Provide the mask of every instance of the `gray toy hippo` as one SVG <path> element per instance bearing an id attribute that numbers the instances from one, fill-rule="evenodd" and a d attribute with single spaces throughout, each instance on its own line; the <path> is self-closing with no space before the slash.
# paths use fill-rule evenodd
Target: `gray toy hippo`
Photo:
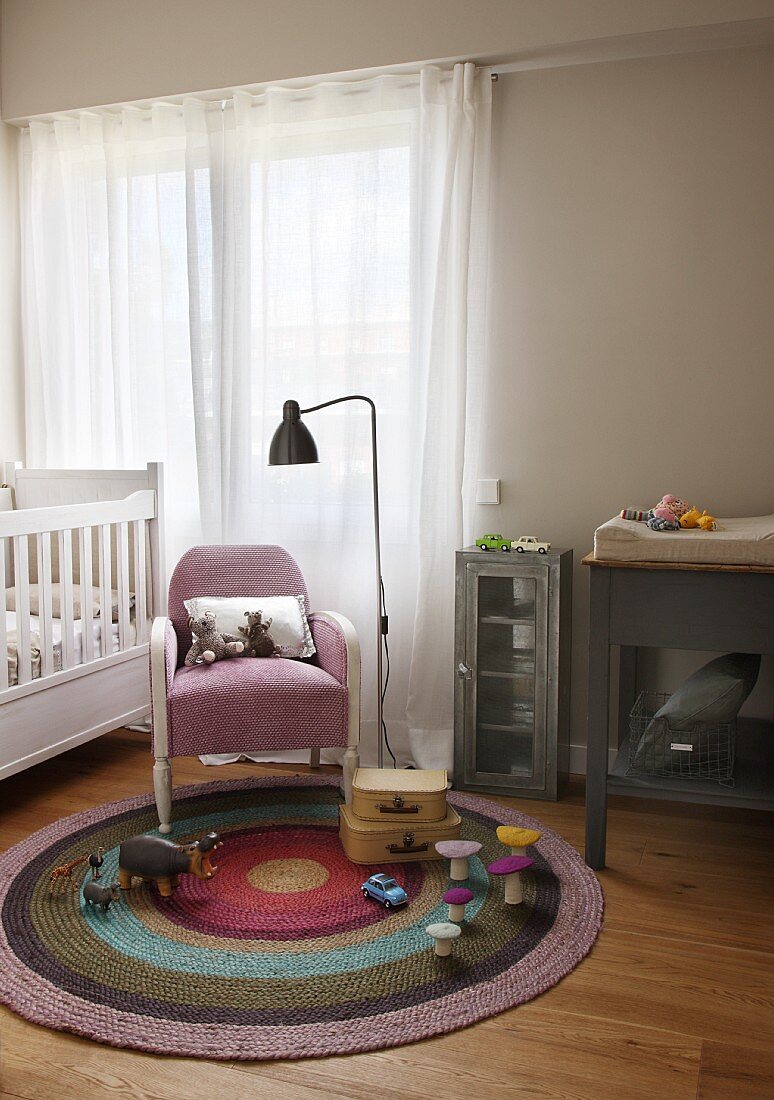
<path id="1" fill-rule="evenodd" d="M 144 881 L 156 881 L 159 892 L 163 897 L 169 897 L 178 885 L 180 874 L 189 873 L 203 880 L 210 880 L 218 869 L 210 862 L 215 852 L 221 845 L 217 833 L 211 833 L 197 841 L 186 845 L 179 845 L 162 838 L 145 835 L 135 837 L 122 843 L 119 849 L 119 883 L 122 890 L 131 889 L 133 876 L 141 877 Z"/>
<path id="2" fill-rule="evenodd" d="M 93 880 L 86 883 L 83 888 L 83 895 L 84 899 L 88 905 L 97 905 L 106 913 L 109 908 L 111 903 L 120 899 L 120 894 L 119 883 L 114 883 L 110 885 L 105 885 Z"/>

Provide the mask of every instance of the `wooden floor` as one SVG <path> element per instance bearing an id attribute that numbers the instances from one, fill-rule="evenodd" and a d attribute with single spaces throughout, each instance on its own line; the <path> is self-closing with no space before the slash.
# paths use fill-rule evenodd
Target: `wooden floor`
<path id="1" fill-rule="evenodd" d="M 0 1008 L 0 1096 L 58 1100 L 70 1097 L 187 1100 L 267 1096 L 279 1100 L 318 1100 L 327 1095 L 373 1100 L 428 1097 L 474 1100 L 506 1097 L 678 1100 L 732 1100 L 739 1097 L 774 1098 L 774 816 L 619 798 L 613 801 L 609 828 L 608 869 L 600 874 L 606 898 L 606 922 L 596 947 L 575 971 L 536 1001 L 451 1035 L 378 1053 L 296 1062 L 226 1064 L 154 1057 L 105 1047 L 31 1025 Z M 41 826 L 78 810 L 151 789 L 148 744 L 145 736 L 121 730 L 0 784 L 0 848 L 5 849 Z M 583 798 L 580 786 L 558 804 L 518 803 L 580 848 L 583 841 Z M 206 781 L 214 775 L 193 759 L 175 762 L 176 782 Z M 298 773 L 299 767 L 262 768 L 239 764 L 217 770 L 218 779 L 265 772 Z"/>

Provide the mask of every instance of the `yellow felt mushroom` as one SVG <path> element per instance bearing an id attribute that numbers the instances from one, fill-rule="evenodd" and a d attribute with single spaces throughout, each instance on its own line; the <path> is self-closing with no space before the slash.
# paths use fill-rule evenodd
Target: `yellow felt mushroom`
<path id="1" fill-rule="evenodd" d="M 524 856 L 528 846 L 535 844 L 541 838 L 541 833 L 536 830 L 514 826 L 500 825 L 496 831 L 497 839 L 504 845 L 510 847 L 511 855 L 518 856 Z"/>

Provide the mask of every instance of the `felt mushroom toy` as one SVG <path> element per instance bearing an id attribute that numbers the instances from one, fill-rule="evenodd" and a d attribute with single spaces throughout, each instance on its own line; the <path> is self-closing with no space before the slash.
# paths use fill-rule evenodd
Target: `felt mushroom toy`
<path id="1" fill-rule="evenodd" d="M 449 921 L 454 922 L 462 922 L 465 918 L 465 908 L 468 903 L 473 900 L 474 896 L 473 892 L 464 886 L 450 888 L 443 896 L 443 901 L 449 905 Z"/>
<path id="2" fill-rule="evenodd" d="M 479 842 L 462 840 L 451 840 L 447 841 L 440 841 L 435 844 L 436 851 L 445 858 L 451 859 L 450 878 L 455 881 L 465 881 L 468 877 L 468 859 L 479 851 L 482 846 Z"/>
<path id="3" fill-rule="evenodd" d="M 435 940 L 435 954 L 439 956 L 447 956 L 451 954 L 451 942 L 460 936 L 461 932 L 459 925 L 447 922 L 440 922 L 426 927 L 426 933 Z"/>
<path id="4" fill-rule="evenodd" d="M 541 838 L 541 833 L 535 830 L 516 826 L 500 825 L 496 831 L 497 839 L 504 845 L 510 848 L 511 855 L 525 856 L 527 847 L 535 844 Z"/>
<path id="5" fill-rule="evenodd" d="M 490 875 L 503 876 L 505 883 L 505 904 L 520 904 L 523 900 L 523 891 L 521 879 L 521 873 L 533 865 L 534 861 L 528 857 L 511 855 L 503 858 L 489 865 L 487 869 Z"/>

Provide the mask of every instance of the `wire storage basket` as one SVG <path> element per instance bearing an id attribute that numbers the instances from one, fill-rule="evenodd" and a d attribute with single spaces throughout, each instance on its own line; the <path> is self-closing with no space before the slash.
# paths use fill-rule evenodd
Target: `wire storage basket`
<path id="1" fill-rule="evenodd" d="M 670 698 L 668 694 L 642 691 L 630 713 L 629 757 L 626 775 L 712 780 L 731 789 L 734 785 L 733 775 L 735 751 L 736 723 L 721 724 L 696 722 L 683 724 L 681 729 L 672 729 L 665 717 L 656 717 L 657 713 Z"/>

